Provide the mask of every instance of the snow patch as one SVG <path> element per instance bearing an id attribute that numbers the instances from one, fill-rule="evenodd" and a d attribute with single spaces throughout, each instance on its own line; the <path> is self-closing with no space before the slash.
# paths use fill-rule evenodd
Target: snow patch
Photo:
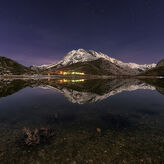
<path id="1" fill-rule="evenodd" d="M 109 61 L 109 62 L 113 63 L 122 67 L 128 67 L 134 69 L 141 69 L 139 70 L 144 71 L 155 67 L 157 65 L 155 64 L 147 64 L 141 65 L 134 63 L 125 63 L 121 61 L 114 58 L 112 58 L 108 56 L 107 55 L 100 52 L 98 52 L 91 50 L 85 51 L 87 50 L 81 49 L 77 49 L 79 50 L 73 50 L 68 53 L 64 58 L 57 63 L 55 64 L 45 65 L 39 66 L 39 68 L 43 68 L 48 69 L 57 66 L 57 65 L 64 66 L 70 65 L 76 63 L 90 61 L 96 60 L 102 58 Z"/>

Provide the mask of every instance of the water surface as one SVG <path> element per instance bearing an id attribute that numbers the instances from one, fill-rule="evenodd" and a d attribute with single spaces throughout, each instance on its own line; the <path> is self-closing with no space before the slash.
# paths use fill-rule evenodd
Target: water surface
<path id="1" fill-rule="evenodd" d="M 143 80 L 131 79 L 90 80 L 82 79 L 63 79 L 59 80 L 51 79 L 28 80 L 22 79 L 17 80 L 7 79 L 0 79 L 0 160 L 3 163 L 37 163 L 41 164 L 46 163 L 120 163 L 164 163 L 164 90 L 164 79 L 149 79 Z M 37 144 L 29 145 L 25 143 L 25 137 L 23 131 L 24 127 L 30 130 L 47 128 L 54 131 L 54 135 L 43 141 L 42 140 Z"/>

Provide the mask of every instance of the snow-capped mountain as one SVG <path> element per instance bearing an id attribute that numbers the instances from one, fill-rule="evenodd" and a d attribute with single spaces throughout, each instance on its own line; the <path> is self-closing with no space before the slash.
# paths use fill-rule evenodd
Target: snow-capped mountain
<path id="1" fill-rule="evenodd" d="M 64 58 L 57 63 L 55 64 L 45 65 L 39 66 L 40 68 L 49 69 L 54 67 L 61 68 L 59 67 L 64 67 L 72 64 L 84 62 L 92 61 L 100 59 L 103 59 L 108 61 L 118 66 L 125 68 L 137 69 L 141 71 L 144 71 L 155 67 L 157 65 L 155 64 L 147 64 L 141 65 L 134 63 L 125 63 L 121 61 L 114 58 L 112 58 L 108 56 L 107 55 L 100 52 L 98 52 L 91 50 L 77 49 L 79 50 L 73 50 L 68 53 Z"/>

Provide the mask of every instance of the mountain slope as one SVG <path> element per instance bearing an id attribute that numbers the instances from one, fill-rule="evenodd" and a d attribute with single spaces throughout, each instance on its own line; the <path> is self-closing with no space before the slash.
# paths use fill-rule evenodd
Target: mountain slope
<path id="1" fill-rule="evenodd" d="M 164 59 L 162 60 L 157 63 L 157 67 L 164 67 Z"/>
<path id="2" fill-rule="evenodd" d="M 112 76 L 119 75 L 135 75 L 139 72 L 137 70 L 124 67 L 119 67 L 121 66 L 112 63 L 102 58 L 99 58 L 101 59 L 91 61 L 87 61 L 73 64 L 62 67 L 56 68 L 55 70 L 59 71 L 72 72 L 84 72 L 85 74 L 94 75 L 114 75 Z M 53 72 L 53 68 L 51 68 L 51 72 Z M 48 71 L 50 70 L 49 68 Z"/>
<path id="3" fill-rule="evenodd" d="M 58 70 L 59 71 L 76 72 L 84 72 L 85 74 L 94 75 L 101 75 L 128 76 L 126 75 L 131 76 L 137 75 L 141 73 L 155 68 L 156 64 L 144 65 L 140 65 L 133 63 L 123 63 L 123 62 L 110 57 L 100 52 L 99 53 L 92 50 L 77 49 L 79 50 L 74 50 L 70 52 L 61 60 L 56 64 L 47 65 L 39 66 L 26 67 L 12 60 L 5 57 L 0 57 L 0 75 L 6 75 L 4 74 L 11 75 L 34 74 L 56 74 Z M 163 62 L 160 62 L 159 65 L 160 67 Z"/>
<path id="4" fill-rule="evenodd" d="M 151 76 L 164 76 L 164 67 L 156 67 L 147 71 L 140 75 Z"/>
<path id="5" fill-rule="evenodd" d="M 4 57 L 0 57 L 0 72 L 1 76 L 3 74 L 14 74 L 18 75 L 23 74 L 29 72 L 29 68 L 22 65 L 8 58 Z"/>
<path id="6" fill-rule="evenodd" d="M 86 74 L 99 75 L 114 75 L 118 76 L 123 75 L 135 75 L 139 74 L 139 73 L 154 67 L 156 66 L 155 64 L 147 65 L 140 65 L 133 63 L 124 63 L 120 61 L 110 57 L 100 52 L 99 53 L 92 50 L 89 50 L 87 51 L 83 49 L 77 49 L 79 50 L 74 50 L 70 52 L 61 60 L 56 64 L 53 64 L 45 66 L 45 65 L 40 67 L 40 69 L 45 70 L 47 70 L 43 73 L 52 72 L 50 73 L 55 74 L 55 71 L 58 70 L 58 71 L 83 72 Z"/>
<path id="7" fill-rule="evenodd" d="M 151 76 L 164 76 L 164 59 L 160 61 L 159 61 L 156 67 L 146 71 L 140 75 Z"/>
<path id="8" fill-rule="evenodd" d="M 122 68 L 131 69 L 137 70 L 138 72 L 147 70 L 152 68 L 156 66 L 156 64 L 144 65 L 139 65 L 135 63 L 123 63 L 123 62 L 110 57 L 100 52 L 99 53 L 92 50 L 89 50 L 79 49 L 77 50 L 73 50 L 70 52 L 61 60 L 56 64 L 46 65 L 39 67 L 42 68 L 48 69 L 55 68 L 60 68 L 77 63 L 87 62 L 96 60 L 101 59 L 103 59 L 118 66 Z"/>

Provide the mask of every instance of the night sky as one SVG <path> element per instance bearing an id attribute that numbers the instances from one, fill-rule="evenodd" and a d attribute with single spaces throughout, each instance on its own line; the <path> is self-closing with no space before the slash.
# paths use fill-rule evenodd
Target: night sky
<path id="1" fill-rule="evenodd" d="M 135 62 L 140 64 L 157 62 L 164 57 L 164 0 L 0 0 L 0 56 L 8 57 L 28 66 L 31 65 L 50 64 L 59 60 L 71 50 L 80 48 L 89 49 L 102 52 L 110 56 L 125 62 Z"/>

